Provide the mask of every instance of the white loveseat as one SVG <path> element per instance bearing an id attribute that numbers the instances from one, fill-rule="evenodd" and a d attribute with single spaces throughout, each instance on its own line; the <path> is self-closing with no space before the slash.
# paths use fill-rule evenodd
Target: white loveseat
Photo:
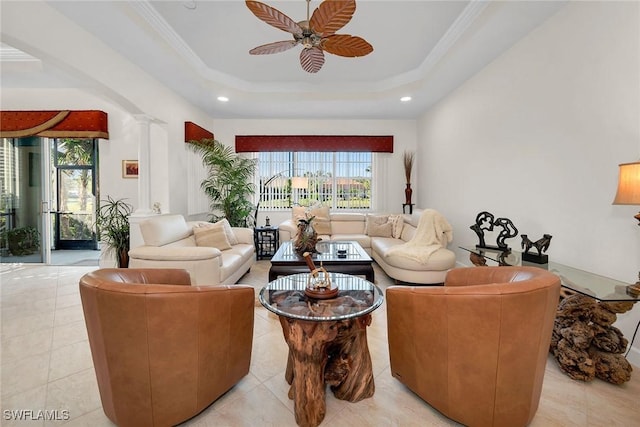
<path id="1" fill-rule="evenodd" d="M 390 248 L 395 246 L 402 245 L 412 240 L 415 235 L 419 222 L 424 210 L 416 208 L 412 214 L 401 214 L 402 220 L 389 237 L 373 231 L 367 225 L 384 216 L 395 216 L 388 214 L 343 213 L 328 213 L 329 227 L 324 224 L 321 228 L 331 233 L 322 234 L 318 236 L 324 240 L 351 241 L 357 241 L 385 272 L 390 277 L 399 282 L 419 284 L 438 284 L 443 283 L 447 272 L 455 266 L 456 260 L 454 252 L 446 248 L 451 239 L 451 233 L 441 239 L 442 247 L 432 252 L 426 262 L 419 261 Z M 286 220 L 279 225 L 280 243 L 293 239 L 297 232 L 297 225 L 293 218 Z M 318 214 L 318 212 L 311 212 L 311 215 Z"/>
<path id="2" fill-rule="evenodd" d="M 255 261 L 255 250 L 253 242 L 253 232 L 250 228 L 227 227 L 227 233 L 232 232 L 231 238 L 226 239 L 230 245 L 219 246 L 228 248 L 222 250 L 216 247 L 206 246 L 198 246 L 194 232 L 195 228 L 204 229 L 213 225 L 204 221 L 187 222 L 182 215 L 160 215 L 140 223 L 140 230 L 145 244 L 129 251 L 129 268 L 178 268 L 185 269 L 190 273 L 192 285 L 228 285 L 236 283 L 251 267 Z"/>

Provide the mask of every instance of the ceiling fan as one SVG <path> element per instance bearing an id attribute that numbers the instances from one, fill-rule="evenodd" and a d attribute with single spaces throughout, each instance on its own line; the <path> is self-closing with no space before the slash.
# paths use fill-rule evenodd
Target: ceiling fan
<path id="1" fill-rule="evenodd" d="M 325 62 L 323 51 L 345 57 L 358 57 L 367 55 L 373 51 L 373 47 L 361 37 L 335 33 L 350 21 L 356 9 L 355 0 L 340 1 L 336 0 L 326 0 L 322 2 L 309 19 L 309 12 L 310 0 L 307 0 L 307 20 L 296 22 L 283 13 L 272 7 L 257 1 L 246 1 L 247 7 L 261 20 L 274 27 L 292 34 L 294 40 L 279 41 L 255 47 L 248 52 L 253 55 L 272 54 L 285 51 L 299 44 L 303 46 L 300 56 L 300 62 L 303 69 L 311 74 L 319 71 Z"/>

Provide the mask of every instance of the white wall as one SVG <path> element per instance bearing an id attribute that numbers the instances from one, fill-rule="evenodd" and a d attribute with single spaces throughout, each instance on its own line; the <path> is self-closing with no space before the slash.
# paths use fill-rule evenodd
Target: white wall
<path id="1" fill-rule="evenodd" d="M 567 6 L 429 111 L 420 120 L 418 133 L 420 166 L 418 170 L 420 199 L 443 212 L 454 227 L 454 246 L 477 243 L 477 237 L 469 228 L 478 212 L 485 210 L 511 219 L 521 232 L 536 240 L 546 233 L 554 235 L 548 254 L 551 260 L 631 283 L 636 280 L 640 266 L 640 230 L 633 218 L 639 207 L 610 205 L 615 194 L 619 163 L 637 161 L 640 156 L 640 4 L 635 2 L 570 2 Z M 620 316 L 617 325 L 630 340 L 640 316 L 640 306 L 633 312 Z M 640 341 L 635 346 L 634 364 L 640 365 Z M 466 253 L 458 251 L 458 261 L 470 264 Z M 520 247 L 520 238 L 508 240 L 510 246 Z"/>

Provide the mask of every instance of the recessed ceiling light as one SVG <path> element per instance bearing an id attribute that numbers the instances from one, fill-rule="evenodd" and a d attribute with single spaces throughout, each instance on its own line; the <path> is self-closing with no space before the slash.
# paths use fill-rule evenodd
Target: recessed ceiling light
<path id="1" fill-rule="evenodd" d="M 218 96 L 217 99 L 218 101 L 223 102 L 228 102 L 229 100 L 229 98 L 225 96 Z"/>
<path id="2" fill-rule="evenodd" d="M 412 98 L 409 96 L 404 96 L 400 98 L 401 103 L 402 102 L 406 102 L 411 101 Z"/>
<path id="3" fill-rule="evenodd" d="M 188 9 L 191 10 L 195 10 L 197 7 L 197 5 L 195 1 L 194 0 L 191 0 L 187 1 L 183 1 L 183 6 Z"/>

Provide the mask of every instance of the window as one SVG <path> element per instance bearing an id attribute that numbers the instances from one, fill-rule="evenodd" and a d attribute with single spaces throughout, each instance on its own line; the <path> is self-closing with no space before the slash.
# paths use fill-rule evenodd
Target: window
<path id="1" fill-rule="evenodd" d="M 373 163 L 372 152 L 258 152 L 259 166 L 258 193 L 261 209 L 287 209 L 294 205 L 310 206 L 321 201 L 334 210 L 358 210 L 371 208 Z"/>

